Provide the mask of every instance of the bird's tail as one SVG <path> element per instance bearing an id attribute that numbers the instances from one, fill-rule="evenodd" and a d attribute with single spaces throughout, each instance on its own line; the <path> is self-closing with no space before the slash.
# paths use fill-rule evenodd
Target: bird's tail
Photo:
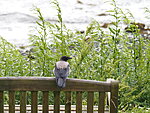
<path id="1" fill-rule="evenodd" d="M 63 88 L 66 86 L 66 78 L 63 78 L 59 77 L 61 78 L 56 78 L 56 82 L 58 86 L 58 87 Z"/>

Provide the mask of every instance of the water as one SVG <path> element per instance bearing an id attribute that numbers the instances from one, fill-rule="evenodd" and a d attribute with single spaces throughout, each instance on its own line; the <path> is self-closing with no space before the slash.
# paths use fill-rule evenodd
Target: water
<path id="1" fill-rule="evenodd" d="M 46 19 L 53 21 L 57 21 L 57 12 L 55 8 L 50 5 L 50 0 L 12 0 L 0 0 L 0 35 L 10 42 L 16 45 L 28 45 L 29 41 L 28 40 L 29 35 L 28 37 L 29 32 L 35 24 L 36 18 L 37 20 L 36 14 L 34 14 L 33 7 L 34 6 L 41 8 L 41 11 Z M 109 16 L 97 16 L 100 14 L 105 13 L 105 11 L 113 7 L 108 3 L 104 3 L 109 0 L 79 0 L 83 3 L 78 3 L 77 0 L 58 0 L 59 3 L 62 10 L 62 15 L 64 23 L 66 24 L 69 29 L 74 30 L 85 30 L 88 24 L 94 19 L 102 23 L 107 23 L 112 21 L 112 18 Z M 150 7 L 150 0 L 117 0 L 118 5 L 123 9 L 129 9 L 134 16 L 136 21 L 142 23 L 143 23 L 149 26 L 150 22 L 145 16 L 143 7 Z"/>

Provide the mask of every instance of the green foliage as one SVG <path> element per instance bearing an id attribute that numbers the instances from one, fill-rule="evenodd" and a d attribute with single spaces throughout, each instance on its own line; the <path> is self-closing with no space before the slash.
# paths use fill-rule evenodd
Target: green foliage
<path id="1" fill-rule="evenodd" d="M 0 76 L 27 76 L 30 71 L 28 67 L 29 67 L 28 63 L 26 58 L 22 55 L 21 54 L 16 48 L 16 47 L 11 44 L 4 39 L 5 38 L 0 37 L 0 55 L 1 53 L 0 60 Z"/>
<path id="2" fill-rule="evenodd" d="M 54 67 L 56 60 L 57 62 L 62 55 L 70 56 L 74 56 L 70 63 L 72 72 L 71 70 L 70 78 L 88 79 L 97 80 L 105 80 L 108 78 L 112 78 L 116 79 L 120 81 L 119 100 L 119 108 L 122 110 L 126 110 L 134 108 L 135 105 L 140 106 L 150 107 L 150 75 L 150 40 L 145 38 L 140 35 L 138 27 L 129 23 L 135 22 L 133 15 L 129 12 L 122 11 L 114 0 L 110 3 L 115 7 L 113 9 L 108 11 L 114 19 L 111 26 L 105 31 L 100 27 L 100 23 L 96 21 L 91 22 L 91 23 L 87 28 L 85 33 L 83 34 L 77 32 L 75 33 L 68 29 L 66 27 L 61 16 L 61 9 L 57 1 L 55 0 L 51 4 L 55 5 L 58 12 L 58 23 L 52 23 L 45 20 L 39 8 L 35 7 L 35 11 L 38 17 L 37 25 L 34 30 L 36 32 L 30 36 L 31 45 L 31 49 L 27 51 L 27 55 L 23 55 L 11 44 L 5 40 L 0 36 L 0 50 L 1 54 L 0 59 L 0 76 L 54 76 L 52 71 Z M 131 34 L 127 33 L 122 29 L 120 25 L 124 23 L 129 25 L 129 29 L 131 32 Z M 61 102 L 63 105 L 63 100 Z"/>
<path id="3" fill-rule="evenodd" d="M 149 113 L 150 111 L 149 107 L 148 109 L 147 109 L 143 107 L 139 107 L 135 106 L 132 110 L 123 111 L 125 110 L 119 110 L 119 113 Z"/>

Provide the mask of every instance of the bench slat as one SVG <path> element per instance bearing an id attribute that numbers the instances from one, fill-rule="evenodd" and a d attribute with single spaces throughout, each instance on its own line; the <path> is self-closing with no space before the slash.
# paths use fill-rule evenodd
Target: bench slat
<path id="1" fill-rule="evenodd" d="M 65 105 L 65 113 L 71 113 L 71 91 L 67 91 L 69 92 L 65 92 L 65 98 L 66 96 Z"/>
<path id="2" fill-rule="evenodd" d="M 60 91 L 54 91 L 54 113 L 60 113 Z"/>
<path id="3" fill-rule="evenodd" d="M 94 99 L 94 92 L 88 92 L 87 103 L 87 113 L 93 113 L 93 109 Z"/>
<path id="4" fill-rule="evenodd" d="M 4 102 L 3 104 L 4 100 L 3 97 L 4 99 L 3 91 L 0 91 L 0 113 L 4 113 Z"/>
<path id="5" fill-rule="evenodd" d="M 15 91 L 9 91 L 9 113 L 15 113 Z"/>
<path id="6" fill-rule="evenodd" d="M 21 91 L 20 94 L 20 113 L 26 113 L 26 100 L 27 102 L 26 97 L 26 91 Z"/>
<path id="7" fill-rule="evenodd" d="M 36 91 L 32 91 L 31 94 L 31 113 L 37 113 L 38 111 L 38 92 Z"/>
<path id="8" fill-rule="evenodd" d="M 43 91 L 43 113 L 48 113 L 48 102 L 49 100 L 48 95 L 49 97 L 49 92 L 47 91 Z"/>
<path id="9" fill-rule="evenodd" d="M 105 103 L 105 93 L 103 92 L 99 92 L 99 102 L 98 109 L 98 113 L 104 113 Z"/>
<path id="10" fill-rule="evenodd" d="M 78 92 L 77 90 L 76 95 L 76 113 L 82 113 L 82 92 Z"/>

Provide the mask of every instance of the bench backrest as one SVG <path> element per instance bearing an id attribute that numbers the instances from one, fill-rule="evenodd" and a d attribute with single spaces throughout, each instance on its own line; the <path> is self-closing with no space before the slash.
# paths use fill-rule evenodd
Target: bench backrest
<path id="1" fill-rule="evenodd" d="M 4 113 L 4 91 L 8 91 L 9 99 L 9 113 L 15 113 L 15 92 L 18 91 L 20 92 L 20 113 L 26 113 L 26 105 L 27 97 L 26 93 L 27 91 L 31 91 L 31 113 L 37 113 L 38 111 L 38 91 L 42 91 L 43 95 L 42 101 L 43 113 L 48 113 L 48 111 L 49 91 L 53 91 L 54 95 L 54 113 L 59 113 L 60 111 L 60 92 L 63 91 L 65 92 L 65 113 L 71 113 L 71 92 L 74 91 L 76 92 L 76 113 L 82 113 L 82 92 L 86 92 L 88 93 L 87 98 L 87 113 L 93 113 L 94 96 L 94 92 L 99 92 L 98 105 L 98 113 L 104 113 L 105 103 L 105 96 L 106 92 L 110 92 L 110 113 L 117 113 L 118 103 L 118 81 L 104 82 L 91 80 L 75 79 L 67 79 L 66 87 L 61 89 L 56 86 L 55 78 L 51 77 L 0 77 L 0 113 Z"/>

